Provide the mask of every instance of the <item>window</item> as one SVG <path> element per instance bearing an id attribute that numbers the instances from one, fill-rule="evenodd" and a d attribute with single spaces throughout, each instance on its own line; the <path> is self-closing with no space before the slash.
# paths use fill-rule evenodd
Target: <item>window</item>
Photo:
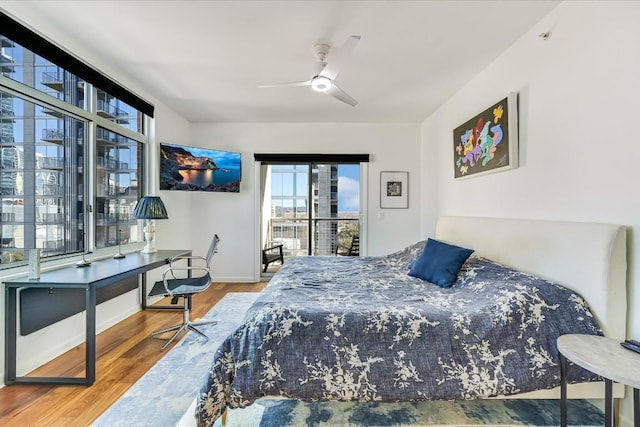
<path id="1" fill-rule="evenodd" d="M 107 92 L 97 89 L 97 100 L 96 111 L 98 115 L 107 119 L 127 129 L 138 132 L 143 133 L 142 123 L 142 113 L 137 110 L 116 97 L 109 95 Z"/>
<path id="2" fill-rule="evenodd" d="M 132 216 L 133 209 L 141 194 L 138 184 L 142 165 L 142 144 L 111 131 L 98 127 L 96 141 L 96 166 L 95 173 L 96 183 L 95 200 L 96 248 L 137 241 L 137 222 Z"/>
<path id="3" fill-rule="evenodd" d="M 142 194 L 142 174 L 145 114 L 153 115 L 153 107 L 49 42 L 25 29 L 0 12 L 0 129 L 0 269 L 25 264 L 26 250 L 39 248 L 43 258 L 78 253 L 86 249 L 107 247 L 141 240 L 137 224 L 131 216 L 134 206 Z M 29 49 L 9 37 L 12 32 L 23 38 Z"/>
<path id="4" fill-rule="evenodd" d="M 49 110 L 40 105 L 0 91 L 0 101 L 4 107 L 0 120 L 2 139 L 0 143 L 0 211 L 2 215 L 2 227 L 0 234 L 2 245 L 2 265 L 23 261 L 25 249 L 40 248 L 44 257 L 82 251 L 83 225 L 82 185 L 85 181 L 83 163 L 83 146 L 81 142 L 87 129 L 87 123 L 58 111 L 52 116 Z"/>
<path id="5" fill-rule="evenodd" d="M 360 165 L 355 163 L 320 163 L 311 162 L 304 164 L 262 164 L 266 171 L 267 181 L 272 183 L 268 193 L 271 197 L 263 199 L 263 212 L 271 212 L 268 217 L 262 219 L 266 228 L 262 233 L 268 240 L 283 243 L 286 257 L 305 255 L 332 255 L 338 253 L 338 246 L 344 248 L 353 236 L 359 236 L 360 203 L 359 199 Z"/>
<path id="6" fill-rule="evenodd" d="M 2 50 L 0 61 L 3 65 L 3 76 L 24 84 L 52 97 L 82 108 L 84 104 L 84 82 L 73 74 L 57 66 L 9 39 L 0 35 L 0 46 Z M 74 83 L 75 87 L 70 90 L 70 83 Z"/>

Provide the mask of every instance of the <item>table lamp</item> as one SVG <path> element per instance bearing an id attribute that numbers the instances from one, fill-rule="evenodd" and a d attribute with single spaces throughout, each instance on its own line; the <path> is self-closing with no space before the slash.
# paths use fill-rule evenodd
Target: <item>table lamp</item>
<path id="1" fill-rule="evenodd" d="M 143 230 L 146 243 L 145 247 L 139 252 L 144 253 L 152 253 L 157 252 L 155 245 L 155 219 L 168 219 L 168 215 L 165 207 L 159 196 L 143 196 L 137 203 L 133 213 L 133 218 L 146 220 Z"/>

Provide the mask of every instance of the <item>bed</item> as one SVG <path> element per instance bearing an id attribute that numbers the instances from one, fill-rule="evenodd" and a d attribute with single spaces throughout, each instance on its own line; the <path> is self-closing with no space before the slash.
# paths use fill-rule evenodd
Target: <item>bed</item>
<path id="1" fill-rule="evenodd" d="M 457 400 L 500 397 L 558 398 L 559 372 L 555 339 L 563 333 L 602 334 L 621 339 L 625 337 L 626 311 L 626 230 L 616 225 L 466 217 L 443 217 L 438 221 L 435 239 L 475 251 L 462 265 L 451 287 L 441 287 L 407 274 L 426 247 L 423 240 L 384 257 L 311 257 L 288 260 L 246 314 L 244 323 L 218 348 L 197 401 L 198 424 L 208 426 L 229 407 L 243 407 L 262 397 L 294 398 L 307 401 L 328 400 L 355 401 Z M 572 388 L 568 394 L 573 398 L 602 398 L 602 388 L 594 375 L 573 365 L 568 373 Z M 624 389 L 614 391 L 619 397 Z"/>

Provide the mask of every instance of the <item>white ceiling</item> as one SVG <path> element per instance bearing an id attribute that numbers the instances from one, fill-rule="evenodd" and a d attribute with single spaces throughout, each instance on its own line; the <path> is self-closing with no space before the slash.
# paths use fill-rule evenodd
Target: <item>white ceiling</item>
<path id="1" fill-rule="evenodd" d="M 420 122 L 490 63 L 555 7 L 560 1 L 525 0 L 471 1 L 98 1 L 0 1 L 0 7 L 38 31 L 38 21 L 55 25 L 60 44 L 77 55 L 90 60 L 96 67 L 106 66 L 112 76 L 134 82 L 191 122 Z M 336 83 L 360 103 L 353 107 L 306 87 L 259 89 L 256 85 L 305 80 L 313 76 L 317 64 L 311 47 L 320 41 L 338 47 L 351 35 L 361 35 L 361 40 L 336 79 Z"/>

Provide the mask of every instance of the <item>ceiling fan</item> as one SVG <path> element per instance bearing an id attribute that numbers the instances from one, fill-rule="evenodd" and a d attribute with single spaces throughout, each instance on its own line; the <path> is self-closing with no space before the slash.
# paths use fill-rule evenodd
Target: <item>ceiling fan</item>
<path id="1" fill-rule="evenodd" d="M 343 65 L 350 55 L 361 37 L 358 35 L 351 35 L 340 49 L 331 58 L 330 64 L 324 61 L 331 47 L 327 44 L 316 44 L 313 49 L 315 55 L 318 59 L 318 68 L 316 73 L 311 79 L 297 82 L 284 83 L 256 86 L 260 88 L 289 87 L 304 86 L 309 86 L 314 90 L 331 96 L 352 106 L 356 106 L 358 102 L 336 85 L 334 81 Z"/>

